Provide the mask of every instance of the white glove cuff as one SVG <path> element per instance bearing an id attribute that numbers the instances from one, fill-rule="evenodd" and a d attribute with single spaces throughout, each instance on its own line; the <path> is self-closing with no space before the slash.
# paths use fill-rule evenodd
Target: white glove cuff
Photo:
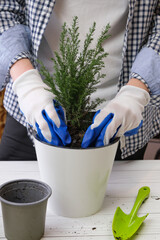
<path id="1" fill-rule="evenodd" d="M 29 91 L 33 90 L 35 88 L 44 88 L 49 89 L 49 87 L 43 82 L 39 73 L 38 70 L 34 69 L 30 69 L 32 70 L 29 70 L 20 75 L 14 82 L 13 85 L 13 91 L 20 97 L 22 95 L 23 95 Z"/>
<path id="2" fill-rule="evenodd" d="M 150 99 L 150 94 L 145 90 L 141 88 L 134 86 L 128 85 L 126 85 L 122 87 L 118 93 L 117 96 L 120 96 L 122 93 L 124 97 L 124 95 L 128 95 L 131 96 L 129 97 L 134 96 L 132 97 L 140 101 L 143 105 L 144 106 L 145 106 L 149 103 Z"/>

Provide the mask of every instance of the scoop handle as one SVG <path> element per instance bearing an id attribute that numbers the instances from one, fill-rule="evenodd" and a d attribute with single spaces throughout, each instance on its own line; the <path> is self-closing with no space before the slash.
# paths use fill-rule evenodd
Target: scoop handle
<path id="1" fill-rule="evenodd" d="M 143 187 L 139 189 L 134 205 L 131 211 L 130 215 L 132 215 L 132 218 L 135 217 L 141 205 L 144 201 L 144 200 L 148 198 L 150 193 L 150 188 L 147 186 L 143 186 Z"/>

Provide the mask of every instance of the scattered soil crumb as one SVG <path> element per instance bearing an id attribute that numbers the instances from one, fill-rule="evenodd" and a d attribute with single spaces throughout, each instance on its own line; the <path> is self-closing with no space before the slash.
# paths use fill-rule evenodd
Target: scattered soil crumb
<path id="1" fill-rule="evenodd" d="M 96 230 L 96 227 L 93 227 L 92 230 Z"/>

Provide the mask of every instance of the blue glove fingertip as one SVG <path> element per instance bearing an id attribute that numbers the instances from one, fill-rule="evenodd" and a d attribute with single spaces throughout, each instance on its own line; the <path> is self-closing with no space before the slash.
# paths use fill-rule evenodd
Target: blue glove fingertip
<path id="1" fill-rule="evenodd" d="M 91 130 L 91 125 L 90 125 L 85 134 L 83 138 L 82 145 L 81 144 L 82 148 L 84 148 L 98 146 L 102 146 L 105 144 L 101 142 L 103 142 L 104 138 L 105 131 L 103 133 L 102 129 L 103 130 L 105 126 L 105 130 L 109 124 L 112 120 L 114 116 L 114 114 L 113 113 L 109 113 L 104 119 L 98 126 L 92 129 Z M 95 117 L 100 113 L 100 109 L 95 115 L 93 119 L 93 123 L 94 123 Z"/>
<path id="2" fill-rule="evenodd" d="M 65 121 L 65 116 L 64 111 L 61 105 L 60 106 L 56 100 L 53 100 L 55 110 L 56 110 L 58 116 L 61 120 Z"/>
<path id="3" fill-rule="evenodd" d="M 70 144 L 72 140 L 70 134 L 69 134 L 67 125 L 65 123 L 65 116 L 64 111 L 61 105 L 59 105 L 59 104 L 56 100 L 52 101 L 54 102 L 54 106 L 58 116 L 60 120 L 60 125 L 59 129 L 54 123 L 54 129 L 56 133 L 60 138 L 64 146 L 68 145 Z"/>
<path id="4" fill-rule="evenodd" d="M 111 115 L 109 119 L 108 117 L 108 121 L 100 133 L 97 139 L 96 140 L 96 144 L 95 145 L 96 147 L 100 147 L 104 146 L 104 140 L 105 134 L 109 125 L 113 119 L 113 115 L 111 118 Z"/>
<path id="5" fill-rule="evenodd" d="M 65 146 L 70 144 L 71 142 L 71 137 L 68 131 L 68 129 L 65 123 L 65 117 L 63 109 L 54 99 L 53 104 L 56 106 L 54 106 L 60 121 L 60 127 L 57 127 L 53 120 L 51 119 L 45 110 L 42 111 L 42 115 L 43 117 L 46 121 L 48 125 L 52 136 L 52 140 L 51 140 L 50 144 L 58 146 Z"/>
<path id="6" fill-rule="evenodd" d="M 94 134 L 94 130 L 91 129 L 91 124 L 86 131 L 83 138 L 81 146 L 82 148 L 86 148 L 90 146 L 90 148 L 93 144 Z"/>
<path id="7" fill-rule="evenodd" d="M 46 141 L 42 134 L 38 124 L 37 122 L 35 123 L 37 134 L 40 140 L 45 142 Z"/>

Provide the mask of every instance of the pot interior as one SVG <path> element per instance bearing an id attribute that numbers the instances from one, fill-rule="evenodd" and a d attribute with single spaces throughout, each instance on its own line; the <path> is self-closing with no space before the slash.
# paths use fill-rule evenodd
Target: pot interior
<path id="1" fill-rule="evenodd" d="M 1 200 L 3 201 L 7 200 L 6 201 L 14 203 L 20 203 L 24 204 L 29 203 L 35 203 L 45 199 L 49 197 L 50 193 L 46 186 L 38 182 L 30 181 L 15 181 L 4 185 L 1 187 L 0 192 Z"/>

